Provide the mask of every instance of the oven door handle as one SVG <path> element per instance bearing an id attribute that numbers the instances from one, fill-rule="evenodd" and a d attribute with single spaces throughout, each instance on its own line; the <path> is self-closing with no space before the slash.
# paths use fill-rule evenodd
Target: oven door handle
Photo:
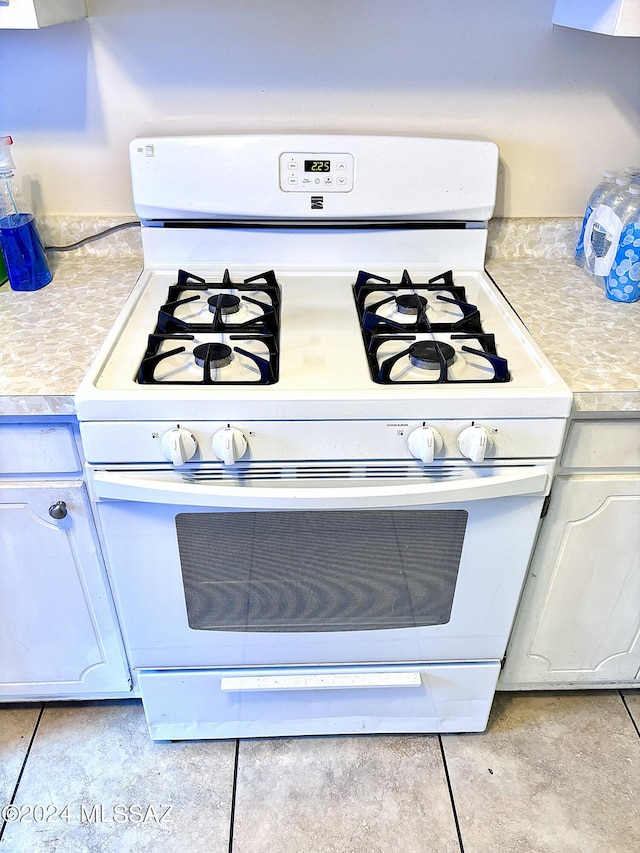
<path id="1" fill-rule="evenodd" d="M 433 479 L 417 483 L 413 481 L 390 485 L 350 485 L 326 487 L 291 485 L 284 481 L 276 487 L 182 481 L 147 472 L 126 472 L 96 471 L 92 478 L 92 488 L 96 498 L 101 499 L 173 505 L 249 510 L 352 509 L 407 507 L 466 502 L 516 496 L 545 495 L 550 471 L 545 465 L 530 465 L 490 471 L 486 468 L 464 470 L 458 478 Z"/>
<path id="2" fill-rule="evenodd" d="M 241 676 L 223 676 L 220 681 L 220 691 L 225 692 L 268 691 L 279 690 L 303 690 L 368 688 L 419 687 L 423 686 L 420 671 L 407 671 L 405 672 L 379 672 L 342 674 L 323 673 L 315 674 Z"/>

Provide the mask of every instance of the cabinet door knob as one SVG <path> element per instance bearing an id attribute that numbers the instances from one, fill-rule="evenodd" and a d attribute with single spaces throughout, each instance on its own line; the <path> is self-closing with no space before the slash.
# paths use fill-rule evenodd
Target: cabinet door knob
<path id="1" fill-rule="evenodd" d="M 55 519 L 58 520 L 65 518 L 67 515 L 67 507 L 64 501 L 58 501 L 50 507 L 48 511 L 50 516 Z"/>

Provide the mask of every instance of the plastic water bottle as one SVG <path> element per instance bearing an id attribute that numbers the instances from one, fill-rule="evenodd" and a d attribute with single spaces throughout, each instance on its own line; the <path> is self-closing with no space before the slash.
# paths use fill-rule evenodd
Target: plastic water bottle
<path id="1" fill-rule="evenodd" d="M 633 302 L 640 299 L 640 186 L 632 184 L 629 188 L 628 194 L 619 206 L 617 212 L 622 222 L 622 227 L 617 250 L 611 269 L 605 280 L 605 296 L 613 301 L 622 302 Z"/>
<path id="2" fill-rule="evenodd" d="M 584 240 L 585 229 L 590 216 L 593 210 L 600 202 L 604 196 L 615 184 L 617 172 L 613 171 L 607 171 L 603 173 L 603 178 L 594 189 L 591 194 L 587 203 L 582 225 L 575 252 L 575 261 L 578 266 L 583 267 L 585 263 Z"/>
<path id="3" fill-rule="evenodd" d="M 33 214 L 28 212 L 17 183 L 10 148 L 13 143 L 11 136 L 0 137 L 0 244 L 11 288 L 18 291 L 32 291 L 42 288 L 51 281 L 52 277 L 44 249 L 36 228 Z"/>
<path id="4" fill-rule="evenodd" d="M 585 269 L 597 284 L 604 288 L 605 284 L 605 278 L 609 273 L 616 253 L 622 226 L 622 222 L 616 211 L 625 196 L 630 185 L 629 178 L 617 177 L 614 185 L 601 199 L 599 203 L 595 206 L 586 223 L 584 237 Z"/>

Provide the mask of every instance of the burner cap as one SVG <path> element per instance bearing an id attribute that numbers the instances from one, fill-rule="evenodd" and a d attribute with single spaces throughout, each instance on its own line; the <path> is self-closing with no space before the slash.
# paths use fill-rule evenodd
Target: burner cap
<path id="1" fill-rule="evenodd" d="M 427 305 L 427 300 L 425 297 L 415 294 L 402 294 L 395 297 L 396 306 L 398 313 L 417 315 L 420 308 L 424 309 Z"/>
<path id="2" fill-rule="evenodd" d="M 211 297 L 208 299 L 209 311 L 214 314 L 216 310 L 220 310 L 222 314 L 230 314 L 237 313 L 240 309 L 240 297 L 232 294 L 219 294 Z"/>
<path id="3" fill-rule="evenodd" d="M 220 368 L 226 366 L 232 361 L 233 357 L 232 349 L 228 345 L 221 343 L 208 343 L 196 346 L 193 351 L 193 355 L 196 363 L 199 367 L 205 367 L 206 364 L 211 368 Z"/>
<path id="4" fill-rule="evenodd" d="M 440 352 L 445 361 L 447 367 L 451 365 L 455 359 L 455 348 L 449 344 L 443 342 L 431 341 L 417 341 L 410 347 L 409 356 L 412 365 L 418 368 L 425 369 L 439 369 L 441 365 L 440 357 L 438 353 Z"/>

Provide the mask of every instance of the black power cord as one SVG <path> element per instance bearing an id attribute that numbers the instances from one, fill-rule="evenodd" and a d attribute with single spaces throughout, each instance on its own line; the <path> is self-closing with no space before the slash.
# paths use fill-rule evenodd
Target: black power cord
<path id="1" fill-rule="evenodd" d="M 89 243 L 105 237 L 119 231 L 135 227 L 140 227 L 141 223 L 138 221 L 131 221 L 111 227 L 92 235 L 90 235 L 74 243 L 64 246 L 45 246 L 45 252 L 64 252 L 76 250 Z"/>

